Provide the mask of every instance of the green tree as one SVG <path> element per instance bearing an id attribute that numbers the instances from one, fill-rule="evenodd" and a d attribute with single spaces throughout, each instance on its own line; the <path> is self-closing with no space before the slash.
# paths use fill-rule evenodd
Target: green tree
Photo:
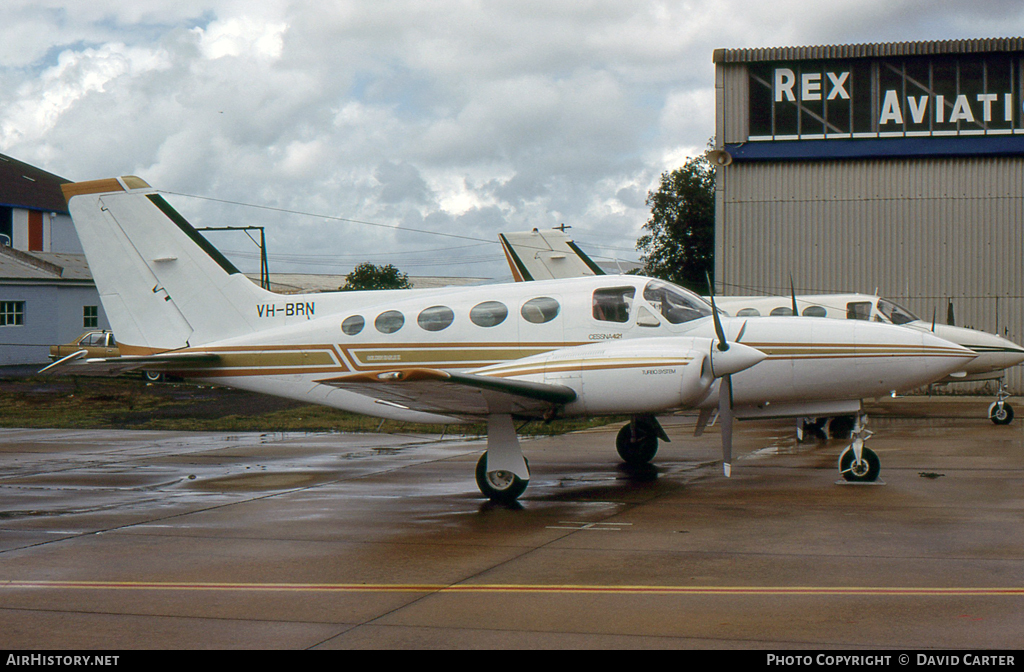
<path id="1" fill-rule="evenodd" d="M 643 268 L 641 272 L 646 275 L 667 280 L 699 292 L 705 292 L 707 287 L 706 278 L 713 273 L 714 260 L 715 210 L 715 168 L 705 156 L 701 155 L 687 161 L 681 168 L 661 174 L 660 189 L 648 193 L 646 204 L 651 207 L 651 217 L 643 227 L 645 232 L 636 242 Z"/>
<path id="2" fill-rule="evenodd" d="M 380 266 L 368 262 L 364 262 L 355 267 L 353 271 L 347 275 L 345 285 L 339 289 L 343 291 L 393 289 L 407 289 L 412 287 L 407 275 L 391 264 Z"/>

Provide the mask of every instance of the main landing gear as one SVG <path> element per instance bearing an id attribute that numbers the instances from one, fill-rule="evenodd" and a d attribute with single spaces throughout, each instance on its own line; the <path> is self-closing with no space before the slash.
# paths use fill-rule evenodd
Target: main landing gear
<path id="1" fill-rule="evenodd" d="M 659 439 L 668 442 L 669 439 L 655 416 L 651 415 L 633 416 L 630 423 L 621 428 L 616 438 L 616 448 L 619 455 L 626 464 L 632 466 L 641 466 L 650 463 L 656 455 L 659 445 Z"/>
<path id="2" fill-rule="evenodd" d="M 507 414 L 493 414 L 488 416 L 487 450 L 478 461 L 476 468 L 476 482 L 482 494 L 493 502 L 504 503 L 512 503 L 522 495 L 529 483 L 529 468 L 520 447 L 511 415 Z"/>

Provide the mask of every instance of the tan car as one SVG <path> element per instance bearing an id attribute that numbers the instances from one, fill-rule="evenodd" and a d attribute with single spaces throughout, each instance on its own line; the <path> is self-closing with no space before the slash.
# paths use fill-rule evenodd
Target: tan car
<path id="1" fill-rule="evenodd" d="M 120 355 L 118 345 L 112 332 L 104 330 L 92 330 L 84 333 L 69 344 L 50 346 L 50 359 L 54 361 L 84 349 L 88 352 L 87 357 L 116 357 Z M 142 371 L 145 379 L 152 382 L 164 381 L 164 373 L 155 371 Z"/>
<path id="2" fill-rule="evenodd" d="M 92 330 L 84 333 L 69 344 L 50 346 L 50 359 L 54 361 L 84 349 L 88 352 L 88 357 L 119 357 L 119 351 L 116 341 L 112 332 L 104 330 Z"/>

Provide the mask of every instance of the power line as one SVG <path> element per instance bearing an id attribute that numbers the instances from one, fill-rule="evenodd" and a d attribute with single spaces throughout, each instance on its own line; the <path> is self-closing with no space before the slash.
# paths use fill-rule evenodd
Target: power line
<path id="1" fill-rule="evenodd" d="M 497 243 L 493 241 L 470 236 L 432 231 L 366 221 L 308 212 L 287 209 L 203 196 L 160 190 L 159 191 L 164 194 L 185 197 L 265 210 L 337 221 L 360 224 L 408 232 L 427 234 L 486 243 Z"/>

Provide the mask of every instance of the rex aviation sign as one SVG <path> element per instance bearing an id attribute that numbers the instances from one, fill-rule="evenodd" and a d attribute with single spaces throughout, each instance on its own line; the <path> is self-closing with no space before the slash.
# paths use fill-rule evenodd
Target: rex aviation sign
<path id="1" fill-rule="evenodd" d="M 1022 54 L 997 53 L 815 61 L 748 62 L 749 90 L 749 142 L 905 139 L 940 139 L 1000 136 L 1014 146 L 1024 141 L 1024 123 L 1022 119 Z M 869 154 L 903 154 L 908 143 L 874 143 L 870 144 Z M 998 153 L 997 147 L 1008 143 L 972 149 L 981 153 Z M 970 151 L 945 142 L 952 154 Z"/>

